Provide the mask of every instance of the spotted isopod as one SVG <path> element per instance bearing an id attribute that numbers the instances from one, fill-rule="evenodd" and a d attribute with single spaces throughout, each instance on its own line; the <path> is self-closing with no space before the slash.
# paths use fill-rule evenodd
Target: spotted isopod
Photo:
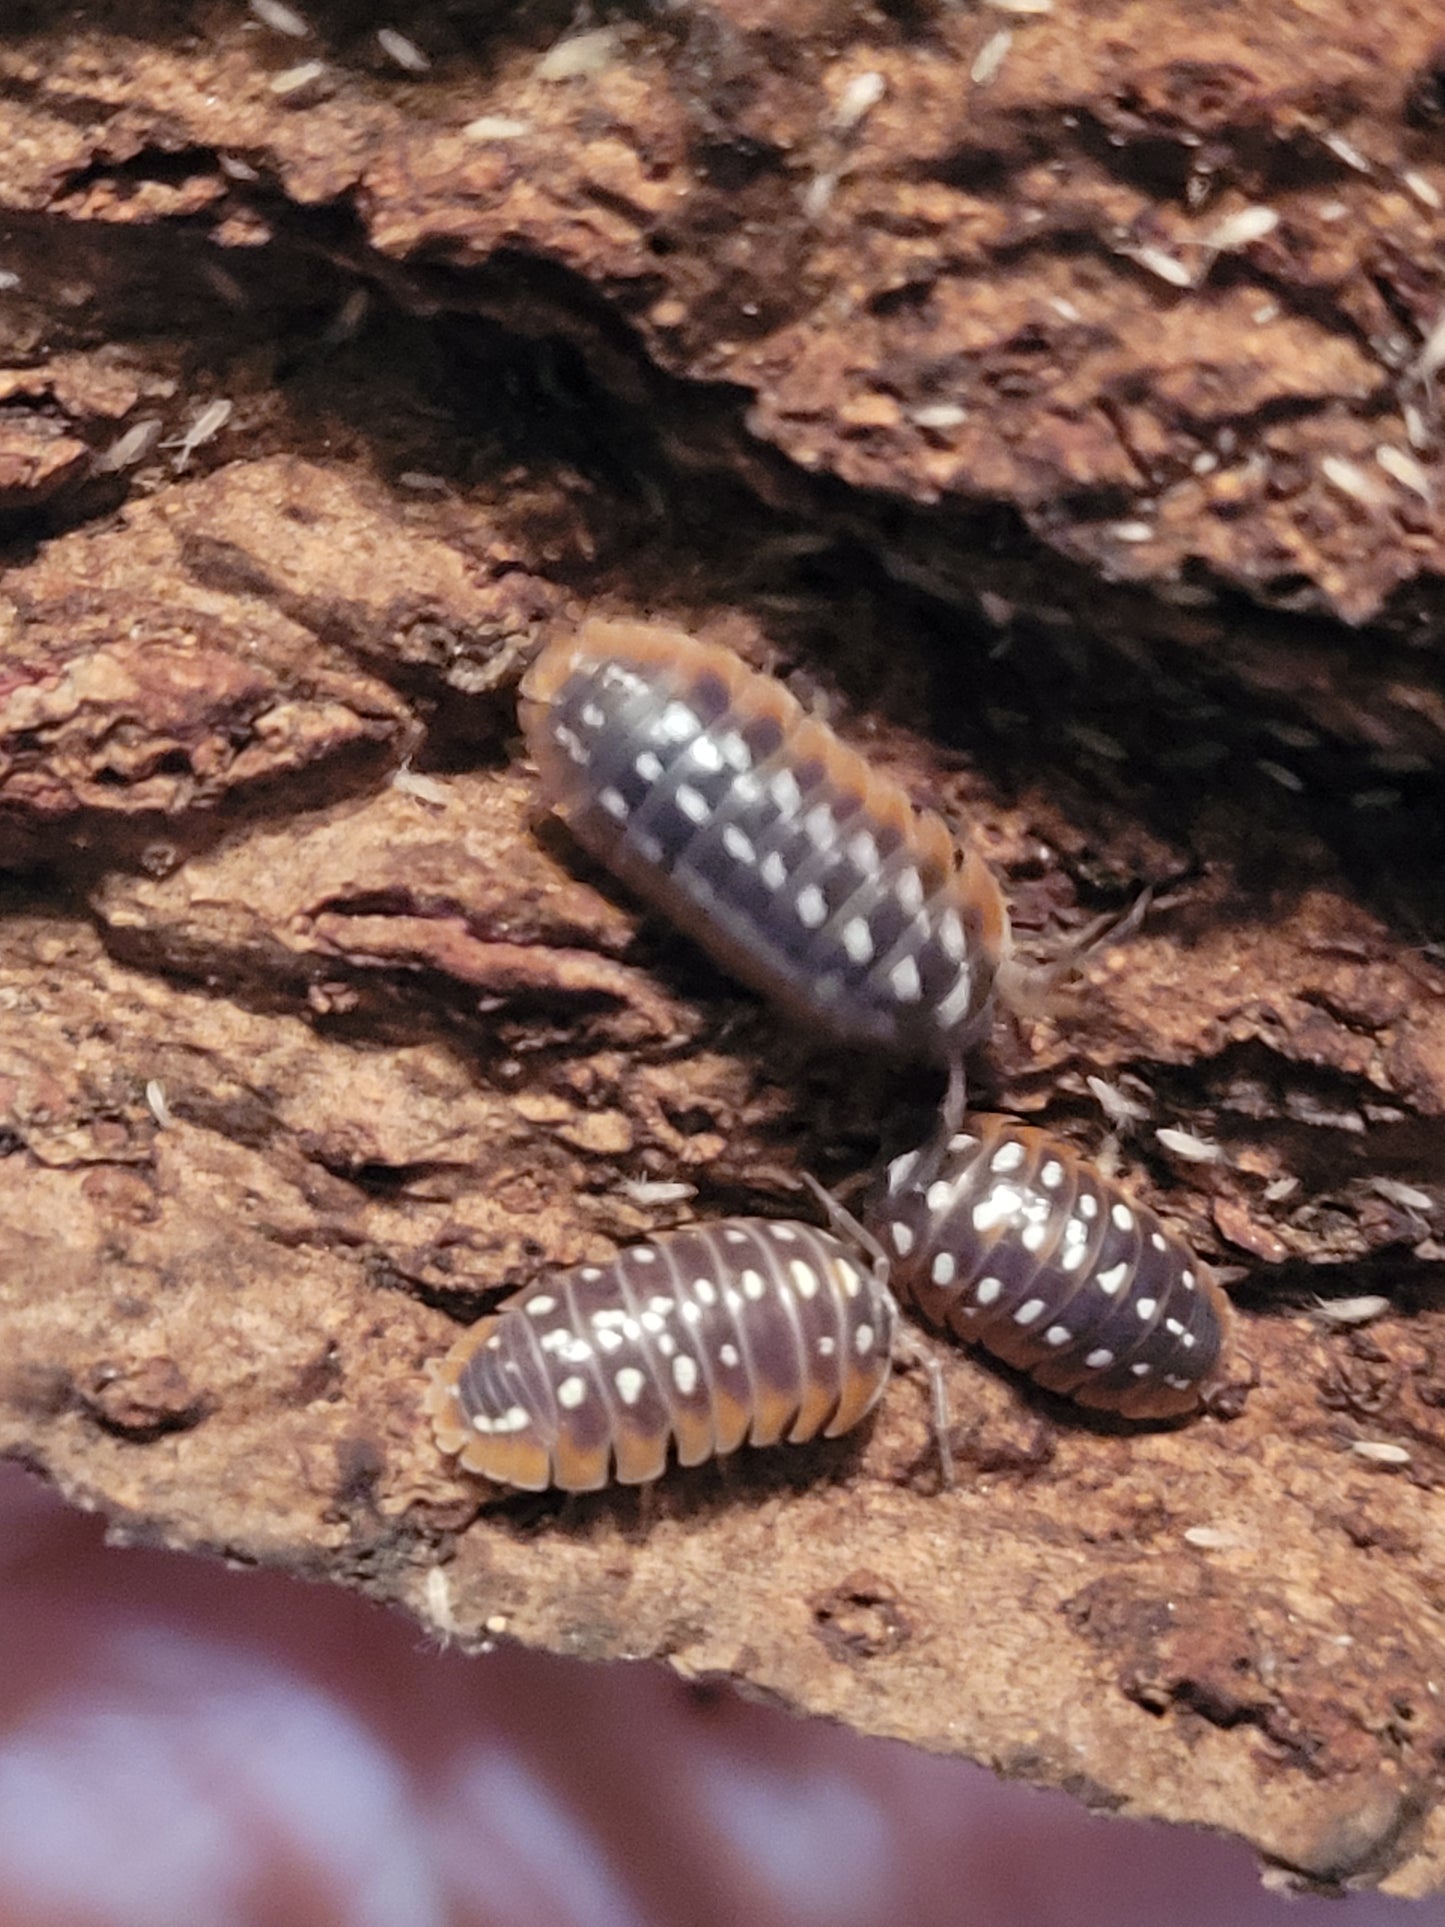
<path id="1" fill-rule="evenodd" d="M 1006 1119 L 973 1117 L 945 1146 L 908 1154 L 891 1164 L 886 1188 L 867 1218 L 869 1229 L 890 1255 L 892 1286 L 925 1318 L 980 1346 L 1050 1390 L 1083 1404 L 1141 1419 L 1178 1415 L 1202 1404 L 1218 1383 L 1232 1313 L 1221 1287 L 1150 1209 L 1134 1201 L 1060 1138 Z"/>
<path id="2" fill-rule="evenodd" d="M 896 1314 L 882 1266 L 869 1266 L 840 1238 L 802 1223 L 741 1218 L 679 1231 L 624 1250 L 604 1265 L 583 1265 L 537 1280 L 462 1335 L 436 1367 L 426 1403 L 440 1445 L 467 1470 L 516 1489 L 581 1491 L 654 1481 L 666 1470 L 670 1447 L 685 1467 L 752 1446 L 839 1436 L 856 1426 L 878 1400 L 889 1377 Z"/>
<path id="3" fill-rule="evenodd" d="M 752 671 L 726 649 L 663 626 L 594 620 L 544 649 L 522 685 L 521 721 L 549 797 L 583 846 L 742 980 L 838 1042 L 875 1046 L 909 1060 L 954 1065 L 989 1030 L 996 974 L 1009 953 L 1009 922 L 1000 890 L 977 852 L 956 853 L 947 825 L 936 814 L 915 812 L 901 785 L 871 767 L 774 679 Z"/>

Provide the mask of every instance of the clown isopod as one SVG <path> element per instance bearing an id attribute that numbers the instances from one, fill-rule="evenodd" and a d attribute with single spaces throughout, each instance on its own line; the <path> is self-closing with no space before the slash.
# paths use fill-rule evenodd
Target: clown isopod
<path id="1" fill-rule="evenodd" d="M 915 811 L 901 786 L 869 765 L 773 679 L 753 672 L 729 651 L 663 626 L 593 621 L 544 649 L 522 685 L 522 724 L 549 798 L 585 847 L 741 979 L 835 1042 L 874 1046 L 906 1059 L 954 1066 L 990 1029 L 996 975 L 1009 954 L 1009 922 L 999 887 L 976 852 L 958 854 L 941 817 Z"/>
<path id="2" fill-rule="evenodd" d="M 805 1224 L 764 1219 L 736 1219 L 682 1230 L 624 1250 L 604 1265 L 584 1265 L 542 1278 L 463 1334 L 435 1369 L 427 1403 L 440 1446 L 466 1469 L 505 1487 L 578 1491 L 654 1481 L 664 1473 L 671 1453 L 686 1467 L 740 1448 L 839 1436 L 859 1424 L 880 1397 L 890 1373 L 896 1311 L 881 1267 L 865 1261 L 841 1238 Z"/>
<path id="3" fill-rule="evenodd" d="M 1222 1287 L 1150 1210 L 1132 1199 L 1061 1138 L 1002 1118 L 973 1118 L 945 1144 L 895 1160 L 885 1190 L 868 1217 L 869 1229 L 891 1257 L 893 1286 L 924 1318 L 985 1349 L 1046 1388 L 1086 1406 L 1109 1409 L 1129 1418 L 1163 1418 L 1197 1409 L 1221 1383 L 1231 1315 Z"/>

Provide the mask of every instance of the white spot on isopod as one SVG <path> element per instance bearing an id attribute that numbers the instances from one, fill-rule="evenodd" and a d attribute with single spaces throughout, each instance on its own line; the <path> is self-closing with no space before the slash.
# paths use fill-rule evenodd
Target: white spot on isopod
<path id="1" fill-rule="evenodd" d="M 1021 1193 L 1013 1187 L 996 1183 L 974 1209 L 971 1218 L 976 1231 L 985 1232 L 1017 1215 L 1021 1209 L 1023 1201 Z"/>
<path id="2" fill-rule="evenodd" d="M 825 923 L 827 918 L 827 904 L 822 891 L 815 884 L 810 884 L 797 894 L 796 909 L 800 921 L 806 929 L 817 929 Z"/>
<path id="3" fill-rule="evenodd" d="M 870 876 L 877 874 L 880 858 L 877 843 L 871 832 L 863 829 L 850 838 L 847 847 L 849 857 L 856 866 Z"/>
<path id="4" fill-rule="evenodd" d="M 903 1003 L 918 1002 L 922 994 L 922 985 L 917 963 L 911 956 L 905 956 L 889 971 L 889 981 L 894 993 Z"/>
<path id="5" fill-rule="evenodd" d="M 819 803 L 809 810 L 803 821 L 804 833 L 819 851 L 829 849 L 837 842 L 838 828 L 831 809 L 826 803 Z"/>
<path id="6" fill-rule="evenodd" d="M 865 964 L 871 960 L 874 954 L 874 945 L 871 930 L 866 919 L 860 916 L 851 918 L 846 922 L 841 933 L 843 945 L 851 961 L 857 964 Z"/>
<path id="7" fill-rule="evenodd" d="M 702 726 L 699 717 L 686 704 L 676 701 L 670 701 L 656 722 L 656 733 L 665 740 L 679 743 L 691 741 L 700 731 Z"/>
<path id="8" fill-rule="evenodd" d="M 935 1014 L 937 1025 L 946 1032 L 955 1021 L 966 1013 L 972 1000 L 973 992 L 972 973 L 965 963 L 960 968 L 953 986 L 937 1006 Z"/>
<path id="9" fill-rule="evenodd" d="M 788 1270 L 799 1296 L 804 1299 L 811 1299 L 816 1293 L 819 1287 L 819 1279 L 813 1268 L 801 1260 L 795 1259 L 789 1262 Z"/>
<path id="10" fill-rule="evenodd" d="M 614 1383 L 618 1394 L 624 1404 L 630 1407 L 638 1401 L 645 1384 L 645 1374 L 635 1366 L 623 1366 L 616 1372 Z"/>
<path id="11" fill-rule="evenodd" d="M 802 792 L 791 770 L 781 769 L 772 777 L 770 786 L 773 799 L 782 815 L 791 817 L 802 805 Z"/>
<path id="12" fill-rule="evenodd" d="M 1070 1219 L 1066 1225 L 1062 1251 L 1059 1260 L 1060 1268 L 1067 1273 L 1081 1268 L 1087 1255 L 1087 1229 L 1078 1220 Z M 1080 1235 L 1076 1237 L 1070 1235 L 1076 1227 Z"/>

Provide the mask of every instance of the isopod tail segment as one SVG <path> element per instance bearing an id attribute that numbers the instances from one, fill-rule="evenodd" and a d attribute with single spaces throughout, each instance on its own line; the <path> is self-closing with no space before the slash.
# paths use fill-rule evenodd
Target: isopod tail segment
<path id="1" fill-rule="evenodd" d="M 732 973 L 829 1042 L 876 1048 L 902 1060 L 946 1066 L 986 1037 L 992 1024 L 995 979 L 1012 946 L 1001 890 L 976 850 L 956 847 L 941 817 L 916 810 L 901 785 L 866 762 L 772 678 L 754 672 L 730 651 L 661 625 L 592 620 L 544 648 L 524 679 L 519 717 L 546 795 L 584 847 Z"/>
<path id="2" fill-rule="evenodd" d="M 1169 1419 L 1213 1405 L 1226 1384 L 1233 1312 L 1218 1282 L 1151 1210 L 1131 1198 L 1061 1138 L 1003 1117 L 974 1117 L 948 1139 L 941 1159 L 934 1146 L 895 1160 L 865 1222 L 892 1257 L 891 1285 L 924 1319 L 984 1349 L 1049 1390 L 1083 1405 L 1137 1420 Z"/>
<path id="3" fill-rule="evenodd" d="M 605 1265 L 584 1265 L 540 1279 L 462 1335 L 435 1367 L 425 1404 L 441 1449 L 492 1484 L 523 1490 L 591 1491 L 612 1483 L 647 1484 L 663 1475 L 671 1456 L 686 1467 L 751 1446 L 837 1437 L 861 1423 L 883 1392 L 891 1370 L 896 1308 L 885 1274 L 864 1263 L 856 1246 L 810 1225 L 764 1219 L 735 1219 L 678 1231 L 623 1250 Z"/>

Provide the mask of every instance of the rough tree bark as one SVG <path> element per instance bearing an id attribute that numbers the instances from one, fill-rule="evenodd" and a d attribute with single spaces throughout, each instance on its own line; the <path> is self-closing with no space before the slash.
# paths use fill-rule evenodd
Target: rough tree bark
<path id="1" fill-rule="evenodd" d="M 1445 1525 L 1435 1493 L 1445 1467 L 1445 1058 L 1438 365 L 1445 362 L 1445 56 L 1429 0 L 1236 5 L 702 0 L 575 21 L 555 5 L 411 7 L 401 44 L 361 5 L 12 6 L 0 31 L 0 947 L 0 1446 L 136 1537 L 353 1583 L 470 1645 L 505 1635 L 585 1656 L 642 1655 L 1132 1811 L 1234 1829 L 1296 1880 L 1423 1893 L 1445 1882 Z M 586 611 L 657 615 L 725 640 L 793 681 L 987 852 L 1025 932 L 1064 929 L 1152 884 L 1160 902 L 1065 1011 L 1000 1033 L 980 1076 L 994 1099 L 1102 1149 L 1235 1280 L 1260 1385 L 1237 1420 L 1134 1435 L 1086 1424 L 965 1357 L 948 1361 L 960 1487 L 939 1494 L 922 1379 L 904 1370 L 866 1435 L 672 1478 L 655 1495 L 480 1505 L 417 1422 L 424 1364 L 502 1290 L 684 1216 L 795 1206 L 804 1169 L 843 1184 L 921 1132 L 936 1091 L 925 1079 L 816 1058 L 544 829 L 514 733 L 513 687 L 533 641 Z"/>

